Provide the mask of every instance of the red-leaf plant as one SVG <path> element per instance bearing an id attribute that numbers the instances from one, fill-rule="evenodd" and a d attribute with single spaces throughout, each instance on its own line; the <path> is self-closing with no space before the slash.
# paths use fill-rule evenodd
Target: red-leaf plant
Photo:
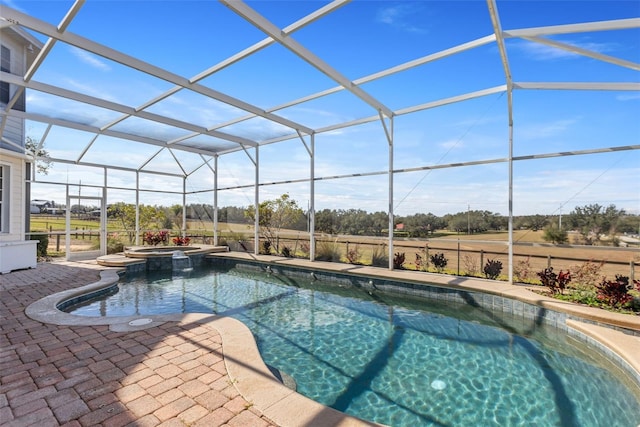
<path id="1" fill-rule="evenodd" d="M 633 296 L 628 293 L 633 287 L 629 284 L 629 277 L 620 275 L 616 275 L 614 281 L 603 279 L 601 283 L 596 285 L 597 291 L 597 299 L 612 307 L 620 308 L 633 300 Z M 640 282 L 634 281 L 637 287 Z"/>
<path id="2" fill-rule="evenodd" d="M 180 246 L 188 246 L 190 242 L 190 238 L 188 237 L 183 237 L 177 236 L 172 239 L 172 241 L 175 245 Z"/>
<path id="3" fill-rule="evenodd" d="M 562 270 L 557 274 L 553 272 L 553 267 L 549 267 L 538 273 L 537 274 L 540 278 L 542 284 L 550 289 L 553 294 L 557 294 L 558 293 L 563 294 L 564 290 L 568 284 L 571 280 L 571 276 L 570 271 L 563 272 Z"/>

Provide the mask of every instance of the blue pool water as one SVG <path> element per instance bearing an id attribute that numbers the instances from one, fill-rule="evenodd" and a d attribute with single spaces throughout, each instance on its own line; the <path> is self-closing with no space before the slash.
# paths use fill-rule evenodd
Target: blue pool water
<path id="1" fill-rule="evenodd" d="M 360 289 L 284 277 L 233 271 L 195 271 L 188 277 L 148 276 L 133 278 L 120 284 L 118 293 L 70 307 L 65 310 L 78 315 L 97 316 L 143 315 L 183 312 L 201 312 L 232 316 L 244 322 L 253 332 L 265 362 L 292 376 L 299 392 L 317 401 L 356 416 L 392 426 L 578 426 L 637 427 L 640 423 L 640 390 L 615 366 L 594 350 L 558 331 L 518 317 L 492 313 L 482 307 L 370 294 Z"/>

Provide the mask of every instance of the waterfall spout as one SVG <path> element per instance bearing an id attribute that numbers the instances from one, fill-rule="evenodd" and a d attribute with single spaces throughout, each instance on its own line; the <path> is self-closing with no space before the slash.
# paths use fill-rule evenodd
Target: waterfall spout
<path id="1" fill-rule="evenodd" d="M 173 272 L 183 273 L 184 272 L 189 272 L 193 270 L 190 258 L 184 252 L 180 250 L 173 251 L 172 260 L 172 266 Z"/>

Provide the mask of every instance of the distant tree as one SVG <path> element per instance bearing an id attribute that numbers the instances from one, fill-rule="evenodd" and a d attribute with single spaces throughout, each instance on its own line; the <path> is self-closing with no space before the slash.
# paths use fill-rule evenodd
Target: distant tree
<path id="1" fill-rule="evenodd" d="M 220 222 L 240 224 L 248 224 L 251 220 L 245 216 L 246 207 L 225 206 L 218 209 L 218 221 Z M 208 219 L 213 220 L 213 207 L 208 205 L 207 204 L 206 214 Z"/>
<path id="2" fill-rule="evenodd" d="M 617 208 L 612 204 L 606 207 L 596 204 L 584 205 L 586 206 L 576 207 L 568 216 L 568 221 L 571 228 L 577 230 L 580 234 L 583 244 L 592 245 L 600 241 L 602 234 L 615 234 L 618 223 L 625 213 L 625 211 Z"/>
<path id="3" fill-rule="evenodd" d="M 129 243 L 134 243 L 135 239 L 135 230 L 136 212 L 135 205 L 122 202 L 109 205 L 107 212 L 108 217 L 118 220 L 123 229 L 127 234 L 129 239 Z M 141 231 L 152 229 L 158 229 L 163 223 L 166 217 L 164 209 L 156 206 L 143 205 L 139 205 L 139 226 Z"/>
<path id="4" fill-rule="evenodd" d="M 556 244 L 564 244 L 568 243 L 568 233 L 564 230 L 559 229 L 557 226 L 552 224 L 544 228 L 543 233 L 543 240 Z"/>
<path id="5" fill-rule="evenodd" d="M 531 215 L 514 217 L 514 229 L 527 229 L 531 230 L 536 231 L 543 229 L 549 224 L 549 217 L 539 214 Z"/>
<path id="6" fill-rule="evenodd" d="M 617 231 L 621 233 L 637 234 L 640 233 L 640 215 L 635 215 L 627 214 L 622 216 L 619 220 L 617 224 Z"/>
<path id="7" fill-rule="evenodd" d="M 315 212 L 314 219 L 315 227 L 315 231 L 322 233 L 333 234 L 337 234 L 338 226 L 337 216 L 335 210 L 325 209 Z"/>
<path id="8" fill-rule="evenodd" d="M 381 211 L 377 211 L 370 215 L 371 216 L 370 227 L 368 230 L 364 230 L 366 235 L 380 236 L 384 234 L 388 231 L 389 225 L 389 217 L 387 213 Z"/>
<path id="9" fill-rule="evenodd" d="M 164 229 L 165 228 L 172 228 L 174 224 L 182 231 L 183 225 L 183 214 L 182 216 L 183 209 L 182 205 L 174 204 L 167 209 L 165 225 Z"/>
<path id="10" fill-rule="evenodd" d="M 38 148 L 40 141 L 35 139 L 30 136 L 26 136 L 25 145 L 25 153 L 29 156 L 34 157 L 34 164 L 38 172 L 47 175 L 53 163 L 50 159 L 49 153 L 42 147 Z"/>
<path id="11" fill-rule="evenodd" d="M 459 213 L 451 215 L 447 215 L 448 219 L 447 220 L 447 227 L 450 231 L 454 231 L 459 233 L 463 232 L 472 231 L 470 217 L 466 212 L 464 213 Z"/>
<path id="12" fill-rule="evenodd" d="M 464 211 L 453 214 L 449 214 L 445 215 L 444 219 L 447 223 L 448 230 L 459 232 L 481 233 L 490 230 L 498 230 L 506 228 L 507 219 L 499 214 L 486 211 L 474 210 L 476 211 Z"/>
<path id="13" fill-rule="evenodd" d="M 278 238 L 281 228 L 289 228 L 294 224 L 298 222 L 300 216 L 304 216 L 304 213 L 295 200 L 291 199 L 288 194 L 283 194 L 278 199 L 263 201 L 258 207 L 260 231 L 262 235 L 271 246 L 275 248 L 276 252 L 280 253 Z M 254 206 L 249 206 L 245 211 L 245 216 L 255 222 L 255 215 L 256 211 Z"/>
<path id="14" fill-rule="evenodd" d="M 403 223 L 405 231 L 409 234 L 410 237 L 426 237 L 438 230 L 446 228 L 446 222 L 441 218 L 431 213 L 423 214 L 418 213 L 410 216 L 402 217 L 397 217 L 397 223 Z"/>
<path id="15" fill-rule="evenodd" d="M 375 235 L 372 215 L 361 209 L 351 209 L 347 210 L 342 210 L 338 211 L 338 218 L 339 224 L 338 233 L 352 235 Z M 379 230 L 377 234 L 381 234 Z"/>

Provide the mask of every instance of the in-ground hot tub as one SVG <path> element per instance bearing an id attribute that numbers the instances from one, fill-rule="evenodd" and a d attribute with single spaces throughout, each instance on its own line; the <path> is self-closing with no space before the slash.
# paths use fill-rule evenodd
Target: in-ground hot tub
<path id="1" fill-rule="evenodd" d="M 201 245 L 188 245 L 186 246 L 138 246 L 126 247 L 124 251 L 124 256 L 131 258 L 141 258 L 172 257 L 175 251 L 182 251 L 186 256 L 203 255 L 216 252 L 223 252 L 229 249 L 225 246 Z"/>
<path id="2" fill-rule="evenodd" d="M 174 246 L 138 246 L 126 247 L 123 253 L 118 255 L 109 255 L 101 257 L 97 260 L 100 265 L 115 267 L 126 267 L 128 272 L 132 272 L 150 270 L 173 270 L 173 264 L 174 252 L 179 251 L 181 256 L 187 256 L 190 260 L 190 265 L 195 267 L 201 265 L 205 257 L 209 254 L 217 252 L 227 252 L 229 247 L 225 246 L 202 245 Z"/>

